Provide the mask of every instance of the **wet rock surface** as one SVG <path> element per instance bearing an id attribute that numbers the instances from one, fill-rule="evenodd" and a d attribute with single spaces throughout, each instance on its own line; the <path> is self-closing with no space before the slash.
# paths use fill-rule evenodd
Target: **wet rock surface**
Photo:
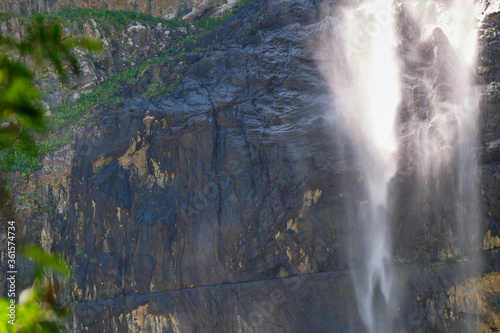
<path id="1" fill-rule="evenodd" d="M 482 172 L 483 214 L 488 224 L 486 237 L 484 238 L 483 245 L 483 249 L 494 249 L 498 248 L 498 238 L 500 230 L 500 216 L 499 195 L 498 191 L 499 185 L 500 149 L 500 126 L 499 111 L 500 91 L 499 93 L 500 81 L 499 74 L 500 72 L 498 46 L 498 13 L 494 12 L 486 16 L 480 32 L 480 58 L 478 79 L 483 83 L 482 97 L 480 106 L 481 114 L 480 122 L 481 126 L 481 137 L 480 135 L 481 149 Z"/>

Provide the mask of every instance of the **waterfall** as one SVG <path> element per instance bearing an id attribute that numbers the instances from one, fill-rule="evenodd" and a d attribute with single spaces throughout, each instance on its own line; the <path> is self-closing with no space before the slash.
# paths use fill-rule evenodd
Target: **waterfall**
<path id="1" fill-rule="evenodd" d="M 432 205 L 453 206 L 441 209 L 450 213 L 450 236 L 443 239 L 439 260 L 465 258 L 477 250 L 477 230 L 479 205 L 476 146 L 477 98 L 473 85 L 476 48 L 476 24 L 473 0 L 419 1 L 364 0 L 336 10 L 331 17 L 328 41 L 320 50 L 329 53 L 329 64 L 325 74 L 335 97 L 334 111 L 345 130 L 360 176 L 359 182 L 364 186 L 364 198 L 356 202 L 356 213 L 351 216 L 360 238 L 353 241 L 359 249 L 351 251 L 352 273 L 358 311 L 368 333 L 395 332 L 400 301 L 397 289 L 400 282 L 394 264 L 394 247 L 392 233 L 394 202 L 398 202 L 393 190 L 394 176 L 404 168 L 416 174 L 415 195 Z M 450 192 L 451 199 L 433 202 L 433 198 L 444 193 L 444 188 Z M 431 214 L 422 213 L 422 223 L 435 223 Z"/>
<path id="2" fill-rule="evenodd" d="M 473 77 L 476 61 L 476 45 L 477 21 L 473 14 L 475 9 L 473 0 L 455 0 L 448 4 L 433 1 L 408 3 L 405 8 L 420 29 L 420 39 L 408 48 L 406 56 L 415 62 L 416 53 L 423 48 L 431 48 L 434 53 L 433 63 L 429 66 L 427 73 L 418 78 L 418 85 L 423 85 L 428 103 L 425 114 L 419 113 L 421 107 L 413 107 L 414 115 L 408 122 L 409 133 L 415 133 L 413 148 L 416 147 L 416 155 L 420 161 L 417 165 L 420 173 L 420 181 L 427 190 L 437 181 L 447 181 L 450 185 L 448 190 L 454 193 L 454 207 L 449 207 L 456 221 L 453 226 L 456 246 L 449 251 L 451 255 L 461 257 L 470 255 L 479 243 L 477 239 L 479 210 L 479 191 L 477 163 L 477 137 L 478 95 L 473 84 Z M 425 59 L 420 59 L 416 62 L 425 63 Z M 416 71 L 406 70 L 412 75 Z"/>
<path id="3" fill-rule="evenodd" d="M 397 302 L 392 291 L 394 274 L 391 264 L 391 243 L 389 223 L 388 186 L 397 169 L 397 157 L 398 145 L 396 131 L 397 116 L 401 97 L 400 76 L 400 63 L 397 52 L 394 12 L 388 0 L 375 0 L 358 7 L 344 9 L 340 21 L 335 28 L 335 45 L 345 52 L 335 52 L 330 83 L 332 84 L 337 103 L 337 109 L 340 113 L 343 122 L 347 127 L 366 190 L 366 199 L 357 203 L 358 207 L 357 217 L 362 234 L 361 255 L 362 269 L 353 270 L 352 274 L 359 313 L 369 332 L 390 332 L 394 309 Z"/>

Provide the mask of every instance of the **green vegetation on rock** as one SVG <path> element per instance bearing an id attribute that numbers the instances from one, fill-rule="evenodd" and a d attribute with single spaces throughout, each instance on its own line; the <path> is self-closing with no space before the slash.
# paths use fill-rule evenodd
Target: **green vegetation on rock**
<path id="1" fill-rule="evenodd" d="M 80 72 L 79 62 L 73 51 L 77 46 L 92 52 L 101 49 L 101 44 L 96 41 L 84 38 L 63 37 L 63 27 L 56 22 L 46 20 L 40 15 L 35 15 L 27 22 L 24 39 L 19 40 L 0 32 L 0 150 L 8 149 L 1 156 L 2 170 L 11 171 L 16 168 L 22 169 L 38 163 L 39 156 L 46 147 L 37 144 L 34 137 L 34 133 L 43 133 L 47 131 L 46 120 L 40 98 L 41 94 L 34 86 L 34 72 L 41 68 L 52 67 L 62 82 L 67 81 L 66 67 L 68 67 L 76 74 Z"/>
<path id="2" fill-rule="evenodd" d="M 185 54 L 182 48 L 188 44 L 195 41 L 207 33 L 213 30 L 231 18 L 241 6 L 251 1 L 249 0 L 240 0 L 234 5 L 233 10 L 222 17 L 201 19 L 193 22 L 194 27 L 199 28 L 197 34 L 182 38 L 178 47 L 178 51 L 171 47 L 165 50 L 161 56 L 147 60 L 136 66 L 110 76 L 106 81 L 99 85 L 91 92 L 78 98 L 76 101 L 51 107 L 51 116 L 47 118 L 46 127 L 53 138 L 45 141 L 41 139 L 36 142 L 32 140 L 27 140 L 22 148 L 12 146 L 0 154 L 0 162 L 4 171 L 19 171 L 24 179 L 42 166 L 41 159 L 48 152 L 57 150 L 72 141 L 73 132 L 68 126 L 76 125 L 84 113 L 90 110 L 98 104 L 109 104 L 124 101 L 118 94 L 124 87 L 136 83 L 141 73 L 154 65 L 177 58 Z M 57 20 L 68 26 L 72 25 L 74 21 L 81 23 L 86 20 L 93 19 L 106 29 L 124 30 L 130 23 L 153 24 L 161 23 L 167 27 L 187 27 L 189 32 L 190 24 L 177 19 L 167 20 L 140 13 L 128 11 L 112 11 L 105 9 L 77 9 L 43 14 L 44 18 Z M 163 87 L 159 84 L 150 84 L 143 96 L 148 98 L 159 97 L 172 91 L 181 79 L 179 75 L 173 84 Z M 31 138 L 30 131 L 22 131 L 26 134 L 19 135 L 20 140 L 25 137 Z M 201 52 L 198 47 L 191 52 Z"/>
<path id="3" fill-rule="evenodd" d="M 115 11 L 107 9 L 98 9 L 81 8 L 77 9 L 67 10 L 41 14 L 47 19 L 60 20 L 65 26 L 72 27 L 75 22 L 80 23 L 92 19 L 100 24 L 105 30 L 109 31 L 113 28 L 116 30 L 125 30 L 130 23 L 140 22 L 142 24 L 155 24 L 162 23 L 166 28 L 179 27 L 184 27 L 189 28 L 189 23 L 176 18 L 168 20 L 137 12 L 121 10 Z M 18 16 L 22 19 L 26 16 Z"/>

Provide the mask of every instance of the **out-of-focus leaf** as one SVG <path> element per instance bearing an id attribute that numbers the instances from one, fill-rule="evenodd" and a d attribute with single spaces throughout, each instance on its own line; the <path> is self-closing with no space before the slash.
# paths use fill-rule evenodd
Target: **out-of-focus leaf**
<path id="1" fill-rule="evenodd" d="M 18 122 L 22 127 L 28 127 L 41 131 L 44 129 L 43 116 L 43 110 L 40 104 L 41 93 L 32 85 L 32 73 L 23 65 L 13 61 L 4 56 L 0 57 L 0 121 L 9 123 L 14 123 Z"/>
<path id="2" fill-rule="evenodd" d="M 68 80 L 66 65 L 77 75 L 80 71 L 80 65 L 74 51 L 78 48 L 93 52 L 102 49 L 102 43 L 96 40 L 66 36 L 62 26 L 58 21 L 52 20 L 47 21 L 41 15 L 37 14 L 30 18 L 25 30 L 25 38 L 19 41 L 0 31 L 0 149 L 2 155 L 2 163 L 0 167 L 4 170 L 24 170 L 26 166 L 36 165 L 41 151 L 39 146 L 32 136 L 34 132 L 43 133 L 47 130 L 45 124 L 44 109 L 41 104 L 41 92 L 34 87 L 33 80 L 35 70 L 52 67 L 64 83 Z"/>
<path id="3" fill-rule="evenodd" d="M 79 47 L 91 52 L 102 50 L 102 44 L 98 41 L 85 38 L 77 38 L 64 36 L 64 32 L 61 24 L 57 21 L 46 21 L 41 15 L 37 14 L 32 17 L 31 21 L 26 30 L 26 37 L 17 47 L 20 53 L 29 57 L 38 65 L 44 65 L 46 61 L 51 64 L 62 81 L 67 81 L 67 74 L 63 64 L 68 64 L 74 74 L 78 74 L 80 70 L 79 64 L 77 58 L 74 53 L 75 48 Z"/>
<path id="4" fill-rule="evenodd" d="M 89 51 L 97 52 L 102 50 L 103 46 L 101 42 L 97 40 L 93 39 L 85 38 L 68 38 L 64 40 L 64 42 L 65 46 L 70 49 L 78 47 L 81 47 Z"/>
<path id="5" fill-rule="evenodd" d="M 51 254 L 46 252 L 38 246 L 34 245 L 24 247 L 20 247 L 19 251 L 22 256 L 31 260 L 45 269 L 61 274 L 63 276 L 69 276 L 70 272 L 69 267 L 65 265 L 61 257 L 57 254 Z"/>
<path id="6" fill-rule="evenodd" d="M 14 332 L 15 326 L 12 325 L 8 323 L 8 320 L 10 320 L 9 316 L 10 309 L 7 308 L 11 305 L 9 299 L 5 298 L 0 298 L 0 318 L 2 318 L 2 320 L 0 320 L 0 333 L 3 333 Z"/>

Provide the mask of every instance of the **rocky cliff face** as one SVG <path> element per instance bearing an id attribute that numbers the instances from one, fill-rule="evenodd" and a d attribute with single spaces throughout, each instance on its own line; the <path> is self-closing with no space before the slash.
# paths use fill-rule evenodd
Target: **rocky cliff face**
<path id="1" fill-rule="evenodd" d="M 202 30 L 191 24 L 188 28 L 181 26 L 170 27 L 160 22 L 156 24 L 150 23 L 132 22 L 123 28 L 115 27 L 113 23 L 91 20 L 75 20 L 65 24 L 65 31 L 67 35 L 78 36 L 95 39 L 101 42 L 104 50 L 93 54 L 87 54 L 77 50 L 81 71 L 79 75 L 69 75 L 69 84 L 62 85 L 54 73 L 50 70 L 40 73 L 37 82 L 38 87 L 44 92 L 44 101 L 50 106 L 71 102 L 92 91 L 113 75 L 132 68 L 148 60 L 167 56 L 165 51 L 179 49 L 184 40 L 198 33 Z M 159 79 L 160 75 L 152 76 L 151 69 L 142 72 L 135 81 L 141 81 L 132 88 L 130 83 L 122 82 L 123 91 L 117 91 L 116 94 L 125 97 L 130 97 L 129 89 L 133 89 L 139 95 L 147 91 L 148 85 L 153 84 L 155 79 Z M 22 38 L 24 34 L 24 24 L 22 20 L 17 18 L 11 18 L 0 27 L 4 33 L 10 34 L 17 38 Z M 163 81 L 168 85 L 168 80 Z"/>
<path id="2" fill-rule="evenodd" d="M 73 281 L 58 297 L 76 302 L 68 331 L 82 332 L 364 332 L 354 301 L 350 271 L 362 268 L 346 258 L 356 258 L 356 226 L 348 219 L 354 208 L 364 200 L 362 175 L 348 154 L 350 147 L 340 144 L 341 128 L 330 111 L 333 101 L 318 64 L 315 41 L 331 24 L 322 14 L 325 3 L 307 0 L 294 1 L 254 0 L 219 29 L 203 37 L 190 47 L 204 49 L 203 55 L 191 57 L 182 79 L 171 93 L 156 99 L 134 98 L 116 104 L 96 106 L 85 125 L 76 128 L 73 142 L 45 157 L 42 170 L 30 176 L 27 183 L 21 182 L 19 174 L 10 175 L 16 202 L 22 193 L 28 198 L 16 207 L 20 239 L 37 242 L 50 251 L 63 252 L 73 267 Z M 486 16 L 481 29 L 480 83 L 483 87 L 481 146 L 483 220 L 487 221 L 481 255 L 486 267 L 480 277 L 465 274 L 479 260 L 457 261 L 448 242 L 438 242 L 448 222 L 431 216 L 425 224 L 417 214 L 405 216 L 404 223 L 395 226 L 395 236 L 411 225 L 419 236 L 395 243 L 403 299 L 396 328 L 410 332 L 459 332 L 471 324 L 476 331 L 493 332 L 500 329 L 498 301 L 500 278 L 497 252 L 500 242 L 498 195 L 499 141 L 498 102 L 500 98 L 498 78 L 497 11 Z M 20 274 L 20 284 L 29 284 L 29 270 Z M 161 76 L 168 66 L 163 64 L 151 72 Z M 401 205 L 415 212 L 401 195 Z M 407 172 L 403 183 L 412 181 Z"/>
<path id="3" fill-rule="evenodd" d="M 37 12 L 52 12 L 70 9 L 83 8 L 102 9 L 136 11 L 158 17 L 163 17 L 168 19 L 176 17 L 184 19 L 191 20 L 195 18 L 211 16 L 222 16 L 231 9 L 236 0 L 155 0 L 142 1 L 134 0 L 35 0 L 28 0 L 16 1 L 2 0 L 0 3 L 0 12 L 30 15 Z"/>

